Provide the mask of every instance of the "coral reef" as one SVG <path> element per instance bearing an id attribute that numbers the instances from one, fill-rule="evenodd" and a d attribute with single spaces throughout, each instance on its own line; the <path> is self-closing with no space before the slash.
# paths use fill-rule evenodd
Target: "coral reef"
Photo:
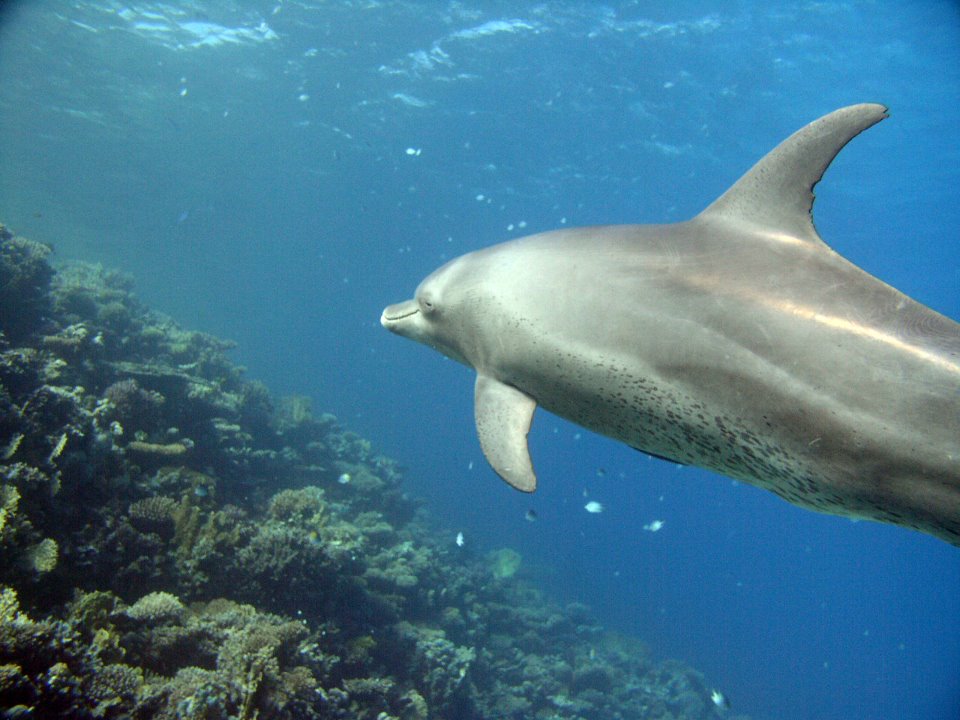
<path id="1" fill-rule="evenodd" d="M 505 579 L 511 577 L 517 573 L 520 568 L 522 561 L 520 554 L 511 548 L 502 548 L 497 550 L 491 551 L 488 555 L 488 562 L 493 576 L 499 579 Z"/>
<path id="2" fill-rule="evenodd" d="M 49 247 L 16 236 L 0 226 L 0 572 L 0 716 L 11 717 L 244 719 L 337 718 L 356 720 L 717 718 L 707 682 L 698 672 L 679 663 L 655 661 L 638 641 L 606 633 L 582 606 L 559 607 L 519 576 L 520 555 L 508 547 L 477 557 L 439 545 L 444 536 L 403 488 L 397 463 L 376 453 L 370 442 L 342 428 L 331 414 L 315 415 L 305 397 L 274 399 L 261 383 L 248 381 L 226 355 L 232 345 L 206 334 L 187 331 L 137 303 L 128 279 L 94 265 L 72 264 L 53 272 Z"/>
<path id="3" fill-rule="evenodd" d="M 16 236 L 5 226 L 0 223 L 0 326 L 9 341 L 15 342 L 41 327 L 44 316 L 49 310 L 50 297 L 48 291 L 53 271 L 47 260 L 52 250 L 49 246 Z"/>

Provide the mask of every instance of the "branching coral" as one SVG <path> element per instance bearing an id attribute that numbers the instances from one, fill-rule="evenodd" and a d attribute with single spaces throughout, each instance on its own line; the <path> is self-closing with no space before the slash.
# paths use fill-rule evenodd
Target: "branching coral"
<path id="1" fill-rule="evenodd" d="M 268 514 L 273 518 L 282 522 L 304 524 L 317 527 L 321 526 L 326 504 L 324 498 L 324 492 L 321 488 L 311 486 L 296 490 L 290 489 L 279 492 L 271 498 L 268 508 Z"/>
<path id="2" fill-rule="evenodd" d="M 426 704 L 440 717 L 455 716 L 458 708 L 462 711 L 468 706 L 469 685 L 467 678 L 470 668 L 478 657 L 474 648 L 459 646 L 447 639 L 444 632 L 438 628 L 401 621 L 392 627 L 384 652 L 403 654 L 408 658 L 404 675 L 415 687 Z"/>
<path id="3" fill-rule="evenodd" d="M 88 653 L 74 631 L 65 624 L 45 620 L 35 621 L 21 610 L 16 592 L 10 588 L 0 587 L 0 697 L 6 708 L 21 707 L 24 713 L 36 717 L 61 717 L 92 718 L 99 701 L 88 692 L 100 667 L 95 657 Z"/>
<path id="4" fill-rule="evenodd" d="M 153 431 L 157 429 L 161 419 L 161 413 L 165 398 L 158 391 L 149 391 L 142 388 L 136 379 L 129 378 L 112 383 L 104 392 L 104 397 L 110 404 L 107 420 L 116 420 L 128 431 Z"/>
<path id="5" fill-rule="evenodd" d="M 8 485 L 0 485 L 0 533 L 2 533 L 9 519 L 11 519 L 16 512 L 20 497 L 19 492 L 16 487 Z"/>
<path id="6" fill-rule="evenodd" d="M 90 681 L 89 692 L 91 697 L 99 703 L 97 709 L 100 714 L 105 715 L 108 708 L 132 703 L 137 699 L 143 684 L 143 674 L 141 669 L 118 663 L 103 666 Z"/>
<path id="7" fill-rule="evenodd" d="M 37 573 L 44 573 L 49 572 L 55 568 L 58 560 L 59 549 L 56 541 L 51 538 L 46 538 L 37 543 L 27 548 L 24 553 L 21 561 L 26 568 Z"/>
<path id="8" fill-rule="evenodd" d="M 308 633 L 303 624 L 260 613 L 250 606 L 219 600 L 201 606 L 129 644 L 128 658 L 142 660 L 155 672 L 172 674 L 154 678 L 145 691 L 159 718 L 265 718 L 310 717 L 308 700 L 315 700 L 316 679 L 310 669 L 297 663 L 299 645 Z M 176 652 L 158 652 L 157 645 L 169 647 L 172 636 L 178 638 Z"/>
<path id="9" fill-rule="evenodd" d="M 131 618 L 142 621 L 148 624 L 156 624 L 166 622 L 175 622 L 180 620 L 184 617 L 185 607 L 177 597 L 169 593 L 163 592 L 154 592 L 143 597 L 126 610 L 126 615 Z"/>

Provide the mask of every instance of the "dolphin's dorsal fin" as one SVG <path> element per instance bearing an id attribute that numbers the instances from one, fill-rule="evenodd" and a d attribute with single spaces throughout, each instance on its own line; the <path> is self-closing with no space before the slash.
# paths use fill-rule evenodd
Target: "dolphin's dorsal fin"
<path id="1" fill-rule="evenodd" d="M 524 492 L 533 492 L 536 487 L 536 478 L 528 450 L 527 437 L 536 407 L 536 401 L 518 389 L 478 372 L 475 388 L 475 418 L 477 432 L 484 455 L 497 474 L 513 487 Z"/>
<path id="2" fill-rule="evenodd" d="M 697 216 L 697 220 L 745 223 L 779 237 L 787 236 L 798 240 L 823 244 L 812 222 L 813 188 L 821 179 L 826 169 L 842 148 L 859 133 L 887 117 L 887 108 L 878 104 L 859 104 L 839 109 L 807 125 L 782 142 L 759 161 L 728 190 Z"/>

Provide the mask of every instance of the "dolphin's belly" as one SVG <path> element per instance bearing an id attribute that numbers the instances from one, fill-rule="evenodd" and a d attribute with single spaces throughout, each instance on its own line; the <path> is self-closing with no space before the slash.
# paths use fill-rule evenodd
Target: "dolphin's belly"
<path id="1" fill-rule="evenodd" d="M 802 488 L 799 497 L 789 499 L 810 504 L 804 493 L 810 493 L 812 480 L 820 470 L 811 460 L 794 453 L 795 438 L 786 437 L 785 426 L 776 422 L 777 418 L 745 417 L 712 393 L 691 393 L 692 389 L 666 383 L 650 377 L 632 374 L 628 368 L 611 366 L 584 368 L 582 374 L 573 373 L 555 383 L 536 384 L 531 393 L 542 407 L 595 432 L 615 439 L 643 452 L 683 464 L 704 467 L 770 489 L 778 489 L 786 480 Z M 740 392 L 750 393 L 752 389 L 741 386 Z M 569 382 L 577 378 L 585 382 Z"/>
<path id="2" fill-rule="evenodd" d="M 917 528 L 960 544 L 960 500 L 955 489 L 960 479 L 960 431 L 953 435 L 960 413 L 945 430 L 941 413 L 924 413 L 923 406 L 929 399 L 929 387 L 910 399 L 910 385 L 905 385 L 897 400 L 899 411 L 915 411 L 914 425 L 907 436 L 898 418 L 872 414 L 845 405 L 845 393 L 830 393 L 829 386 L 812 391 L 808 384 L 776 372 L 760 373 L 755 365 L 745 368 L 689 358 L 683 367 L 653 368 L 634 358 L 593 353 L 579 358 L 568 357 L 562 369 L 544 363 L 520 383 L 542 407 L 582 426 L 650 454 L 684 464 L 702 467 L 768 489 L 794 504 L 833 514 L 865 517 Z M 897 489 L 919 484 L 929 485 L 930 493 L 896 497 Z"/>

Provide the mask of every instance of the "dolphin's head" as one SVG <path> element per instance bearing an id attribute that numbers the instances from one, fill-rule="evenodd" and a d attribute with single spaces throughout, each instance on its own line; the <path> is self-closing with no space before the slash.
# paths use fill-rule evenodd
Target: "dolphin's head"
<path id="1" fill-rule="evenodd" d="M 478 306 L 480 298 L 476 291 L 477 267 L 472 253 L 455 259 L 442 266 L 423 280 L 417 288 L 413 299 L 388 306 L 382 311 L 381 324 L 390 331 L 429 346 L 449 357 L 471 367 L 477 367 L 473 351 L 476 347 L 477 338 L 469 332 L 477 326 L 469 319 L 482 310 Z"/>

